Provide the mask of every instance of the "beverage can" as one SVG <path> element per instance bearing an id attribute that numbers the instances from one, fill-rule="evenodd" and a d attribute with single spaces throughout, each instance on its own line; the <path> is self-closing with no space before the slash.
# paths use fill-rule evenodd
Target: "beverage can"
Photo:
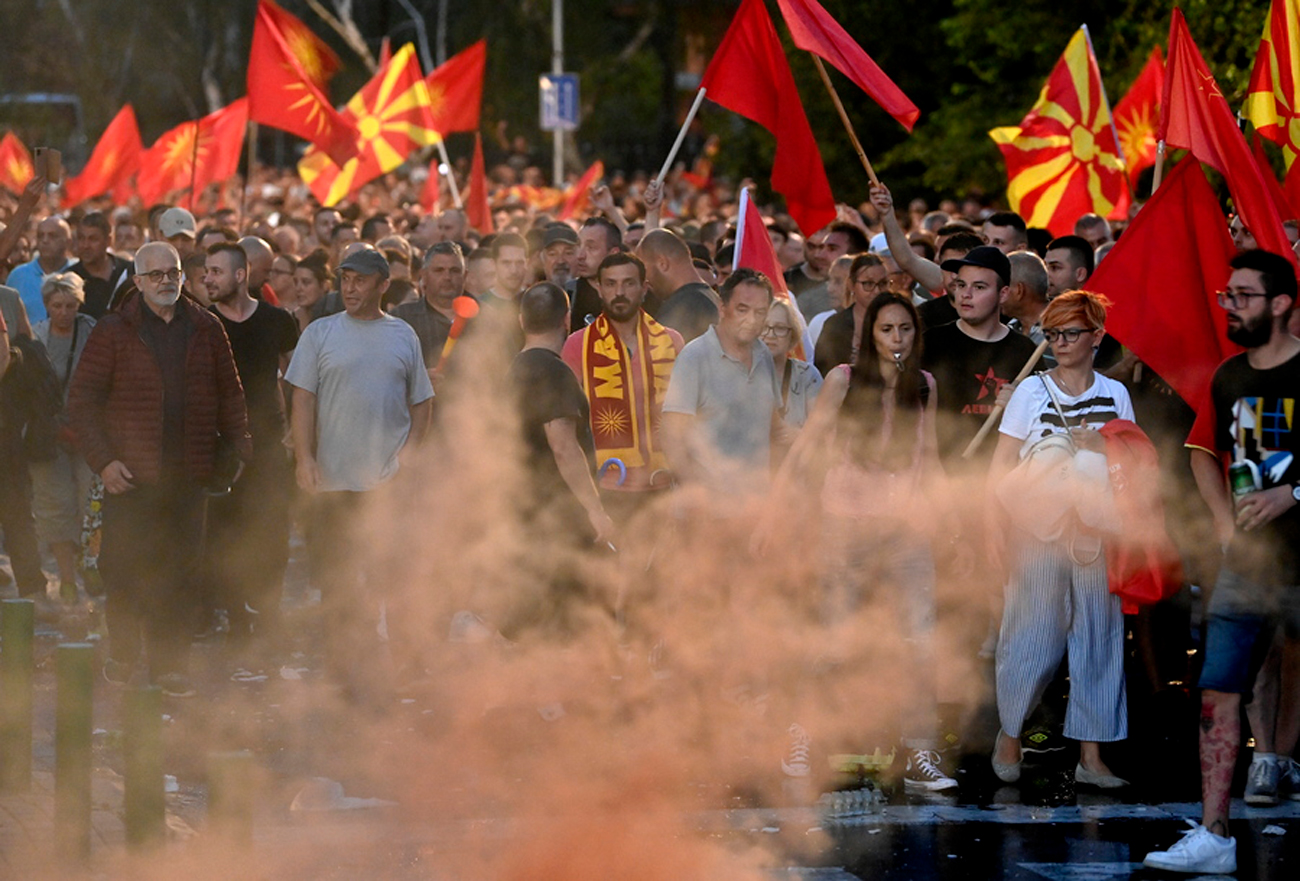
<path id="1" fill-rule="evenodd" d="M 1234 500 L 1239 500 L 1246 495 L 1261 489 L 1260 475 L 1258 467 L 1254 462 L 1247 460 L 1239 460 L 1231 465 L 1228 470 L 1230 488 Z"/>

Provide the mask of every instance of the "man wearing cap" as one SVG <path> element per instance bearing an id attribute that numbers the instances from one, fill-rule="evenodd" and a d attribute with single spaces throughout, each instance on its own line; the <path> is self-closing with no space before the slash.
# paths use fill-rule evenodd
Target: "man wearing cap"
<path id="1" fill-rule="evenodd" d="M 1007 256 L 995 246 L 982 246 L 973 249 L 963 257 L 944 261 L 941 269 L 956 273 L 951 289 L 959 320 L 924 331 L 923 368 L 934 375 L 939 393 L 939 455 L 950 473 L 970 439 L 976 434 L 1003 390 L 1014 378 L 1036 349 L 1032 341 L 1001 323 L 1000 310 L 1009 292 L 1011 269 Z M 990 443 L 979 460 L 986 464 L 993 448 Z"/>
<path id="2" fill-rule="evenodd" d="M 565 223 L 549 223 L 544 231 L 541 254 L 541 262 L 545 281 L 552 283 L 562 288 L 566 287 L 573 278 L 573 271 L 579 240 L 577 233 Z"/>
<path id="3" fill-rule="evenodd" d="M 175 248 L 183 263 L 196 249 L 196 221 L 190 211 L 180 207 L 172 207 L 163 212 L 158 221 L 158 229 L 161 237 Z"/>
<path id="4" fill-rule="evenodd" d="M 309 542 L 313 579 L 321 591 L 327 631 L 336 641 L 329 654 L 337 672 L 348 672 L 372 656 L 376 603 L 367 602 L 363 584 L 379 585 L 382 574 L 374 572 L 380 539 L 367 530 L 363 508 L 369 496 L 388 484 L 428 430 L 433 390 L 423 362 L 419 340 L 408 324 L 383 312 L 381 301 L 390 279 L 386 258 L 372 249 L 358 249 L 343 260 L 339 274 L 344 311 L 312 322 L 303 333 L 284 378 L 294 389 L 291 421 L 298 486 L 314 497 Z"/>

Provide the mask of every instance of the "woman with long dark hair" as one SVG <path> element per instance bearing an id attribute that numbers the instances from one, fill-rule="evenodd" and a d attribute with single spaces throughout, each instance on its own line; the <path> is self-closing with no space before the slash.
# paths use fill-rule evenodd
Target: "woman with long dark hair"
<path id="1" fill-rule="evenodd" d="M 866 310 L 856 361 L 830 369 L 809 419 L 778 476 L 775 512 L 784 509 L 780 494 L 793 488 L 820 461 L 827 466 L 821 490 L 821 613 L 825 626 L 856 641 L 835 650 L 860 654 L 880 647 L 880 634 L 893 629 L 859 627 L 861 615 L 888 615 L 900 620 L 908 648 L 905 659 L 868 657 L 867 663 L 899 683 L 896 704 L 901 710 L 904 741 L 908 754 L 904 778 L 906 788 L 935 791 L 953 788 L 958 784 L 939 770 L 933 648 L 935 567 L 928 537 L 932 525 L 928 502 L 929 484 L 939 476 L 935 422 L 937 395 L 933 378 L 919 367 L 921 342 L 916 309 L 908 298 L 885 292 L 874 299 Z M 770 544 L 779 515 L 774 513 L 755 539 L 760 549 Z M 791 728 L 792 748 L 804 733 Z M 856 642 L 869 633 L 872 643 Z M 799 763 L 787 761 L 788 774 Z"/>

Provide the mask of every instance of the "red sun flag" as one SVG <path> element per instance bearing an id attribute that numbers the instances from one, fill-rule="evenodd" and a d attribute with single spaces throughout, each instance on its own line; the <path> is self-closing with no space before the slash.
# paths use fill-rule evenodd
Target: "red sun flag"
<path id="1" fill-rule="evenodd" d="M 19 138 L 12 131 L 8 131 L 0 141 L 0 185 L 16 194 L 20 194 L 34 176 L 34 167 L 30 154 Z"/>
<path id="2" fill-rule="evenodd" d="M 1300 206 L 1300 165 L 1294 161 L 1300 153 L 1300 5 L 1292 0 L 1273 0 L 1256 57 L 1243 113 L 1253 124 L 1260 135 L 1273 141 L 1282 147 L 1286 171 L 1285 180 L 1286 193 L 1291 204 Z"/>
<path id="3" fill-rule="evenodd" d="M 248 121 L 247 98 L 241 98 L 227 106 L 198 120 L 184 123 L 163 134 L 142 156 L 137 181 L 137 191 L 144 204 L 156 203 L 170 192 L 191 189 L 190 201 L 209 184 L 226 180 L 237 171 Z"/>
<path id="4" fill-rule="evenodd" d="M 283 40 L 292 57 L 311 83 L 323 90 L 328 82 L 341 66 L 339 57 L 327 44 L 313 33 L 301 20 L 270 0 L 259 0 L 257 16 L 259 20 L 265 20 Z"/>
<path id="5" fill-rule="evenodd" d="M 1155 135 L 1164 80 L 1164 65 L 1161 50 L 1158 45 L 1153 50 L 1142 70 L 1126 94 L 1115 106 L 1113 116 L 1123 156 L 1128 169 L 1130 182 L 1135 186 L 1141 171 L 1154 165 L 1156 158 L 1157 140 Z"/>
<path id="6" fill-rule="evenodd" d="M 321 151 L 312 147 L 298 164 L 299 174 L 322 205 L 334 205 L 370 181 L 398 167 L 420 147 L 436 143 L 440 135 L 433 129 L 428 88 L 421 74 L 413 46 L 407 43 L 395 54 L 386 68 L 380 69 L 364 87 L 350 99 L 342 113 L 355 123 L 360 136 L 357 154 L 340 167 Z"/>
<path id="7" fill-rule="evenodd" d="M 831 15 L 815 0 L 777 0 L 796 47 L 815 54 L 826 60 L 847 76 L 910 133 L 920 114 L 919 110 Z"/>
<path id="8" fill-rule="evenodd" d="M 255 21 L 247 74 L 248 108 L 251 121 L 294 134 L 314 144 L 325 152 L 338 164 L 346 163 L 356 152 L 357 130 L 354 124 L 335 110 L 319 84 L 307 72 L 288 35 L 281 31 L 269 0 L 260 0 Z M 299 21 L 293 32 L 309 33 Z M 299 51 L 311 54 L 315 49 L 303 47 L 301 39 Z M 279 10 L 280 19 L 293 19 L 289 14 Z"/>
<path id="9" fill-rule="evenodd" d="M 771 179 L 773 187 L 785 197 L 789 214 L 808 236 L 835 220 L 835 202 L 814 137 L 798 95 L 784 51 L 763 0 L 744 0 L 703 76 L 701 84 L 710 100 L 760 124 L 776 137 L 776 150 Z"/>
<path id="10" fill-rule="evenodd" d="M 436 68 L 425 80 L 431 101 L 432 128 L 440 134 L 475 131 L 479 126 L 483 84 L 486 62 L 486 40 L 480 40 Z"/>
<path id="11" fill-rule="evenodd" d="M 1071 233 L 1078 217 L 1090 212 L 1105 216 L 1127 210 L 1129 199 L 1124 163 L 1119 153 L 1109 107 L 1086 27 L 1078 29 L 1046 82 L 1035 105 L 1018 126 L 1001 127 L 988 132 L 1003 154 L 1008 173 L 1007 199 L 1011 209 L 1024 217 L 1028 227 L 1047 228 L 1055 237 Z"/>
<path id="12" fill-rule="evenodd" d="M 67 179 L 64 183 L 65 204 L 75 205 L 106 192 L 114 191 L 139 169 L 143 147 L 133 107 L 128 103 L 122 107 L 101 136 L 85 167 L 79 175 Z"/>

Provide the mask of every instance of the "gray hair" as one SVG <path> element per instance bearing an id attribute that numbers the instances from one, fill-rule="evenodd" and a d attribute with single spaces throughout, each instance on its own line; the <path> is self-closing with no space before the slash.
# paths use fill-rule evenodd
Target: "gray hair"
<path id="1" fill-rule="evenodd" d="M 60 272 L 46 277 L 41 286 L 41 296 L 44 303 L 48 304 L 52 297 L 58 293 L 71 294 L 80 304 L 85 302 L 84 281 L 80 276 L 71 272 Z"/>
<path id="2" fill-rule="evenodd" d="M 1027 251 L 1020 251 L 1007 255 L 1011 267 L 1010 284 L 1023 283 L 1036 300 L 1045 301 L 1049 283 L 1044 261 L 1035 253 Z"/>

